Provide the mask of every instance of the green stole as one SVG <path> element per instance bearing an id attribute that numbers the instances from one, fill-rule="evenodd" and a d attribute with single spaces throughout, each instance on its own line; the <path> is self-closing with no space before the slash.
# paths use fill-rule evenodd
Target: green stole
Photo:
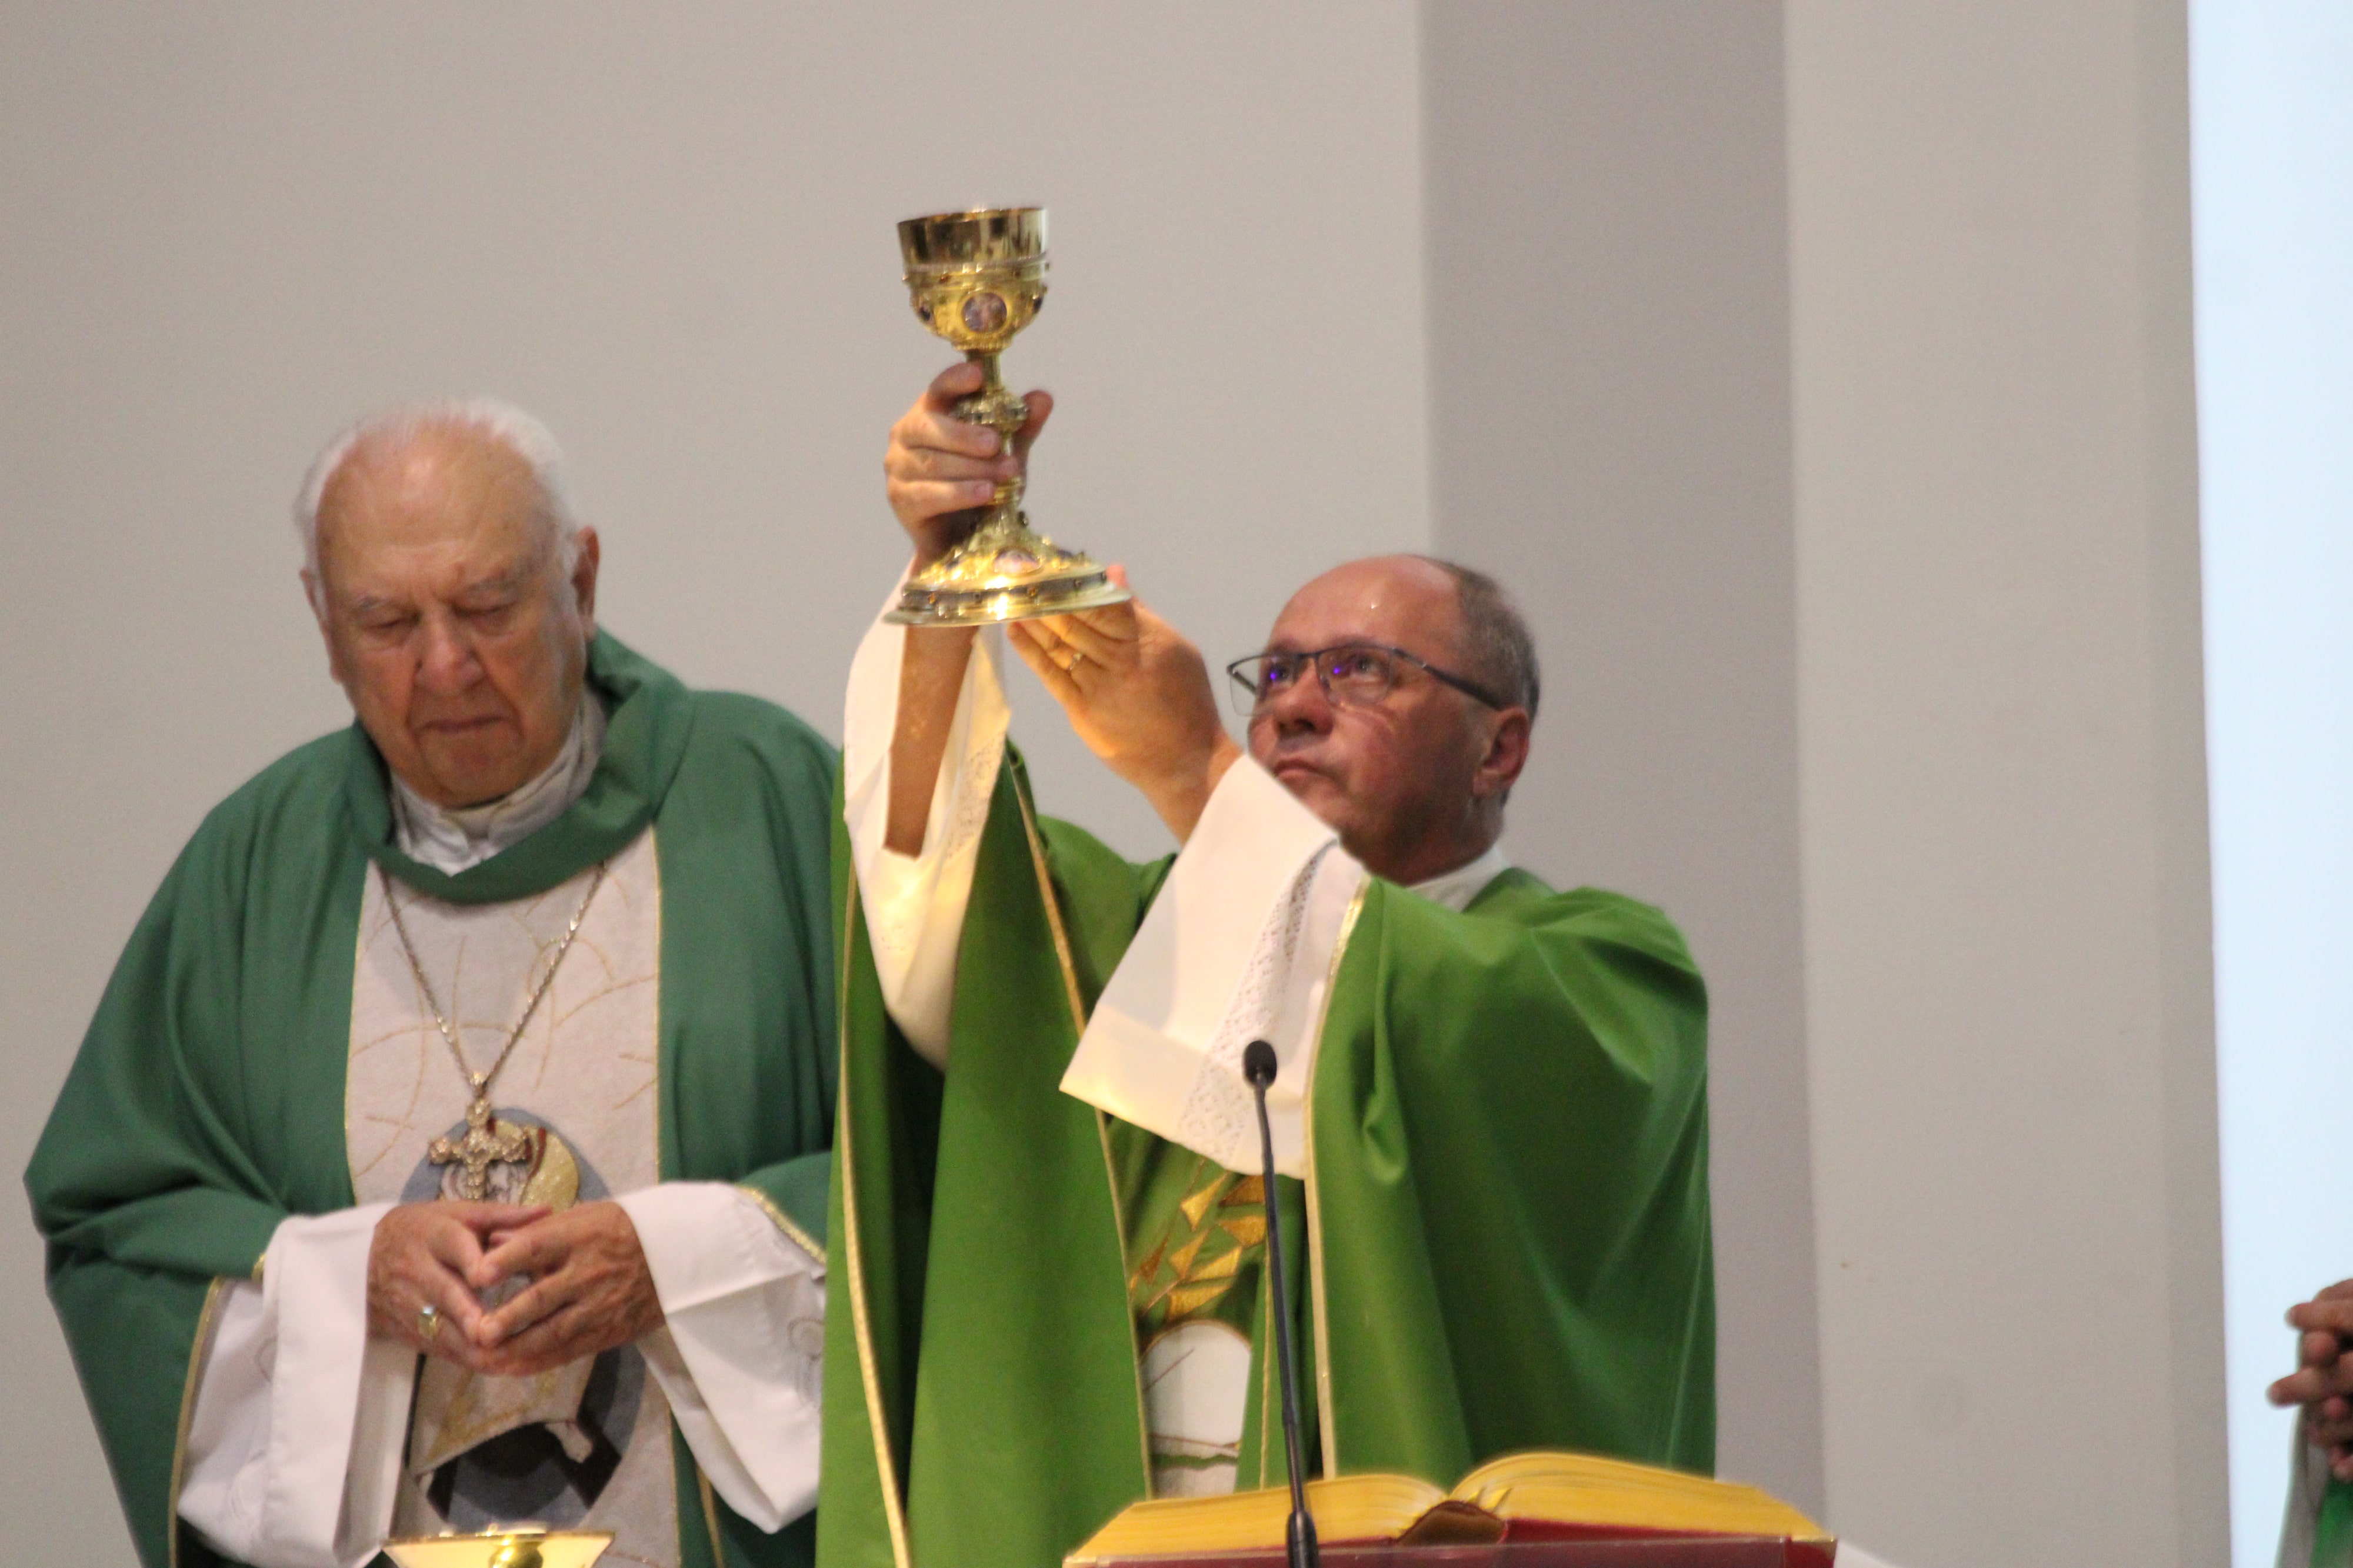
<path id="1" fill-rule="evenodd" d="M 1525 872 L 1505 872 L 1461 915 L 1377 880 L 1368 883 L 1337 955 L 1308 1110 L 1309 1179 L 1278 1184 L 1292 1225 L 1294 1301 L 1252 1307 L 1254 1360 L 1239 1486 L 1285 1482 L 1267 1313 L 1288 1310 L 1300 1326 L 1314 1466 L 1326 1473 L 1397 1470 L 1450 1485 L 1480 1460 L 1517 1448 L 1565 1447 L 1710 1470 L 1714 1447 L 1714 1310 L 1707 1193 L 1704 989 L 1677 932 L 1655 910 L 1590 889 L 1556 895 Z M 913 1054 L 885 1013 L 845 843 L 834 852 L 843 1026 L 828 1313 L 819 1568 L 1047 1568 L 1149 1487 L 1132 1280 L 1194 1158 L 1058 1090 L 1085 1017 L 1166 875 L 1168 862 L 1133 867 L 1079 829 L 1035 816 L 1019 758 L 1009 755 L 991 803 L 960 952 L 945 1076 Z"/>
<path id="2" fill-rule="evenodd" d="M 224 1281 L 251 1278 L 281 1219 L 353 1206 L 343 1100 L 359 910 L 371 860 L 431 897 L 459 903 L 501 902 L 544 891 L 657 828 L 663 917 L 659 1009 L 659 1171 L 664 1179 L 732 1181 L 752 1191 L 808 1242 L 823 1247 L 836 1073 L 828 863 L 837 760 L 826 742 L 781 709 L 746 697 L 698 692 L 603 634 L 591 644 L 587 679 L 610 714 L 604 753 L 586 793 L 558 821 L 477 867 L 448 876 L 410 860 L 396 848 L 386 768 L 357 724 L 282 757 L 212 812 L 167 875 L 114 972 L 27 1172 L 26 1184 L 47 1247 L 47 1279 L 142 1562 L 150 1568 L 220 1562 L 174 1516 L 200 1352 Z M 801 1568 L 814 1557 L 812 1518 L 766 1536 L 719 1502 L 674 1434 L 682 1562 L 691 1568 L 732 1564 Z"/>

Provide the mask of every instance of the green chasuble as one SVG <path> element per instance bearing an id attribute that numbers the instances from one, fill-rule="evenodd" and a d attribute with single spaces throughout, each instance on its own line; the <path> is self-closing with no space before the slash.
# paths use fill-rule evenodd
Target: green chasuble
<path id="1" fill-rule="evenodd" d="M 1306 1109 L 1307 1181 L 1280 1180 L 1295 1300 L 1274 1304 L 1247 1245 L 1264 1229 L 1256 1185 L 1059 1091 L 1086 1014 L 1124 952 L 1170 863 L 1135 868 L 1074 826 L 1035 818 L 1018 758 L 1009 757 L 992 800 L 960 950 L 946 1075 L 916 1056 L 885 1014 L 845 841 L 834 852 L 844 1020 L 825 1372 L 820 1568 L 1047 1568 L 1150 1486 L 1137 1338 L 1172 1312 L 1205 1310 L 1249 1329 L 1254 1344 L 1238 1485 L 1285 1482 L 1268 1313 L 1294 1314 L 1314 1467 L 1324 1474 L 1401 1470 L 1448 1487 L 1482 1459 L 1534 1447 L 1594 1451 L 1706 1472 L 1713 1466 L 1715 1330 L 1707 1182 L 1704 988 L 1677 931 L 1656 910 L 1591 889 L 1556 895 L 1525 872 L 1504 872 L 1461 914 L 1375 879 L 1366 884 L 1337 955 Z"/>
<path id="2" fill-rule="evenodd" d="M 558 884 L 657 828 L 662 901 L 658 1027 L 660 1177 L 746 1185 L 822 1246 L 836 1079 L 836 1016 L 828 903 L 835 754 L 789 713 L 749 697 L 690 691 L 667 673 L 601 634 L 591 646 L 588 681 L 609 714 L 603 757 L 586 792 L 562 817 L 485 862 L 451 877 L 411 861 L 396 849 L 385 765 L 358 726 L 298 748 L 211 812 L 168 875 L 121 958 L 33 1160 L 26 1184 L 47 1248 L 48 1283 L 146 1568 L 219 1562 L 174 1516 L 187 1421 L 216 1282 L 251 1277 L 281 1219 L 353 1206 L 343 1118 L 358 921 L 370 861 L 435 899 L 473 904 L 517 900 Z M 810 1519 L 766 1536 L 718 1502 L 673 1431 L 682 1561 L 692 1567 L 807 1564 L 814 1550 Z"/>

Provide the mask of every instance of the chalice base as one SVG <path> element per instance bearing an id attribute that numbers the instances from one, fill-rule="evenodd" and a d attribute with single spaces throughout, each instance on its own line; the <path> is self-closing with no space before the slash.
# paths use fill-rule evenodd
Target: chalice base
<path id="1" fill-rule="evenodd" d="M 937 562 L 909 578 L 896 606 L 882 616 L 887 623 L 934 627 L 981 626 L 1100 608 L 1128 601 L 1133 594 L 1111 580 L 1104 568 L 1084 553 L 1063 549 L 1029 528 L 1023 513 L 997 514 Z"/>
<path id="2" fill-rule="evenodd" d="M 399 1568 L 589 1568 L 615 1538 L 609 1531 L 549 1531 L 539 1525 L 521 1524 L 494 1528 L 476 1534 L 446 1533 L 432 1537 L 388 1541 L 382 1549 Z"/>

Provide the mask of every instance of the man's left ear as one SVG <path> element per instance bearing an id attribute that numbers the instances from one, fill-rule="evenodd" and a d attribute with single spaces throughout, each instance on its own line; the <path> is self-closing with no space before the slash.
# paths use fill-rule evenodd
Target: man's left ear
<path id="1" fill-rule="evenodd" d="M 1479 798 L 1500 797 L 1508 792 L 1528 760 L 1533 721 L 1525 709 L 1511 706 L 1495 714 L 1487 749 L 1473 777 L 1473 795 Z"/>
<path id="2" fill-rule="evenodd" d="M 575 558 L 571 575 L 571 583 L 575 595 L 575 602 L 586 637 L 593 638 L 596 630 L 595 618 L 596 590 L 600 562 L 600 542 L 594 527 L 583 526 L 575 536 Z"/>

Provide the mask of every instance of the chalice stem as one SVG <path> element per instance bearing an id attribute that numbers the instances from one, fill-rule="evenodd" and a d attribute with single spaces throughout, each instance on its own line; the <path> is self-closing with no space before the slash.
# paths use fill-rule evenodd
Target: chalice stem
<path id="1" fill-rule="evenodd" d="M 1001 376 L 1000 353 L 970 349 L 965 357 L 982 368 L 984 381 L 977 392 L 959 400 L 953 410 L 959 418 L 991 428 L 1000 437 L 999 451 L 1009 451 L 1017 436 L 1029 418 L 1027 400 L 1010 393 Z M 1021 475 L 998 481 L 981 525 L 1010 524 L 1018 515 L 1026 485 Z"/>

